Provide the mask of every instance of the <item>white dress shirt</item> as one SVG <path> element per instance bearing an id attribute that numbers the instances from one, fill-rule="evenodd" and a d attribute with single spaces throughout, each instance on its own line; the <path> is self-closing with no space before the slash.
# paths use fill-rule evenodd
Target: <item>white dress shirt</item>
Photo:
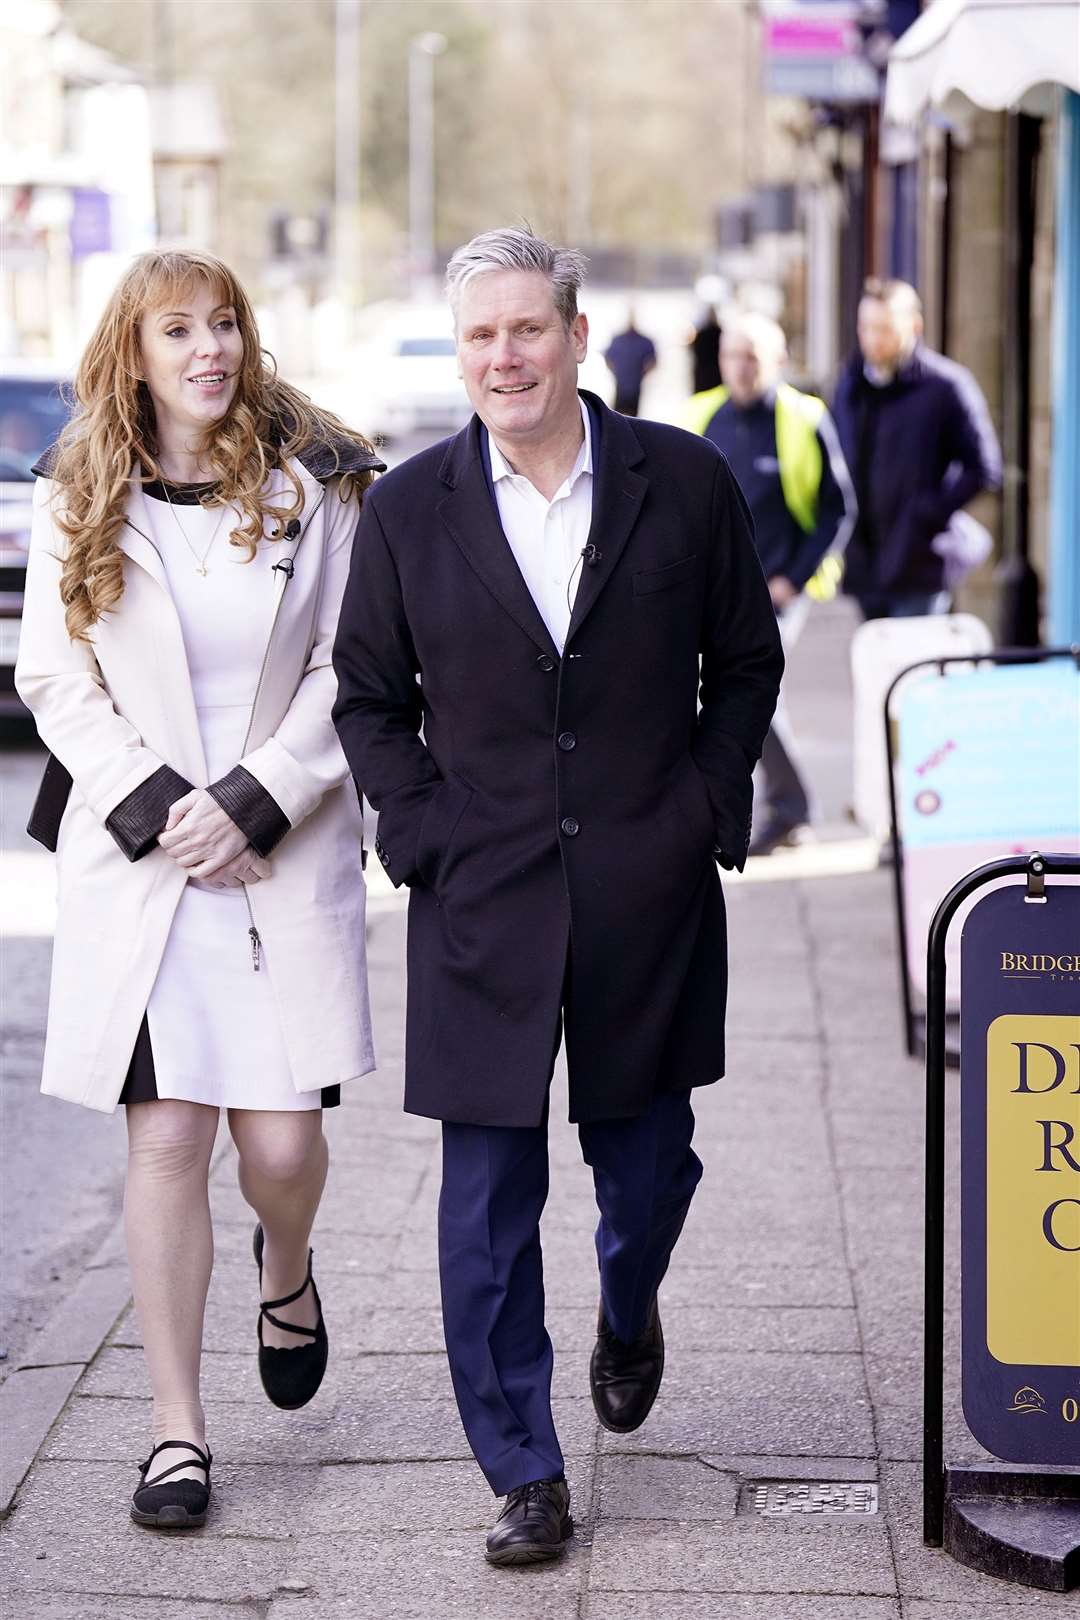
<path id="1" fill-rule="evenodd" d="M 563 651 L 591 524 L 593 472 L 590 419 L 587 406 L 579 398 L 585 437 L 572 471 L 549 502 L 524 475 L 513 472 L 489 433 L 489 447 L 493 482 L 502 527 L 528 589 L 560 653 Z"/>

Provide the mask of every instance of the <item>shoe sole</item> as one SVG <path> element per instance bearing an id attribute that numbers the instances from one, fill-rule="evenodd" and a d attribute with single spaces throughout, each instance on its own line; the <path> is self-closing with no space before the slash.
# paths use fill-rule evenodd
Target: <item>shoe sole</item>
<path id="1" fill-rule="evenodd" d="M 561 1557 L 565 1550 L 565 1542 L 574 1535 L 574 1522 L 569 1516 L 561 1526 L 561 1539 L 559 1543 L 542 1546 L 524 1544 L 514 1545 L 500 1551 L 486 1552 L 486 1560 L 494 1566 L 501 1567 L 525 1566 L 553 1561 Z"/>
<path id="2" fill-rule="evenodd" d="M 130 1515 L 132 1520 L 140 1525 L 169 1530 L 183 1530 L 200 1527 L 206 1523 L 207 1511 L 197 1514 L 190 1514 L 180 1505 L 164 1508 L 156 1513 L 144 1513 L 132 1506 Z"/>

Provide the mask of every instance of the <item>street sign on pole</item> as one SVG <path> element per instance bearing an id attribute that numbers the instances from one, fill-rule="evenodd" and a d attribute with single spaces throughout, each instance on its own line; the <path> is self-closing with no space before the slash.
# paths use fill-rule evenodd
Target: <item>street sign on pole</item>
<path id="1" fill-rule="evenodd" d="M 1009 1462 L 1080 1465 L 1080 888 L 1061 883 L 1036 902 L 1014 883 L 985 895 L 970 911 L 961 934 L 961 1072 L 962 1358 L 964 1415 L 973 1436 L 994 1455 Z"/>
<path id="2" fill-rule="evenodd" d="M 924 1416 L 923 1447 L 924 1538 L 975 1569 L 1032 1586 L 1065 1592 L 1080 1584 L 1080 1156 L 1074 1152 L 1080 1132 L 1080 856 L 1031 853 L 992 861 L 963 877 L 940 902 L 929 931 L 927 953 Z M 963 931 L 961 965 L 961 1280 L 963 1409 L 972 1434 L 1002 1462 L 946 1465 L 943 1451 L 945 1310 L 946 1012 L 948 932 L 960 908 L 994 884 L 970 911 Z"/>

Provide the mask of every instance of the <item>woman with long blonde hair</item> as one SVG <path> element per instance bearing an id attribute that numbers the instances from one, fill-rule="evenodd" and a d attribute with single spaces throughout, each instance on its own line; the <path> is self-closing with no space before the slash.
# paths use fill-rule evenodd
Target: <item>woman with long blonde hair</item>
<path id="1" fill-rule="evenodd" d="M 361 497 L 380 465 L 369 443 L 280 379 L 262 350 L 249 300 L 226 265 L 204 253 L 154 251 L 138 257 L 119 281 L 75 375 L 76 413 L 40 465 L 16 684 L 52 754 L 30 828 L 57 852 L 59 905 L 42 1091 L 109 1112 L 124 1103 L 129 1142 L 125 1221 L 134 1292 L 153 1393 L 153 1444 L 130 1510 L 137 1523 L 172 1529 L 202 1524 L 208 1510 L 211 1462 L 199 1384 L 204 1309 L 213 1257 L 207 1171 L 222 1107 L 238 1152 L 240 1189 L 257 1218 L 259 1372 L 274 1404 L 299 1408 L 317 1392 L 327 1361 L 327 1337 L 308 1244 L 328 1168 L 321 1108 L 337 1102 L 340 1083 L 374 1068 L 366 981 L 361 811 L 330 719 L 335 687 L 330 655 Z"/>

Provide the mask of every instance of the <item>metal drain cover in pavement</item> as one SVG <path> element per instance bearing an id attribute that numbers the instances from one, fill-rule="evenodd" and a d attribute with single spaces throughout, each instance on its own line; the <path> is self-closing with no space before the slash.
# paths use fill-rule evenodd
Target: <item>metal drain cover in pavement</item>
<path id="1" fill-rule="evenodd" d="M 874 1482 L 798 1481 L 749 1481 L 743 1483 L 740 1506 L 742 1511 L 768 1519 L 813 1515 L 825 1518 L 846 1517 L 860 1518 L 879 1513 L 879 1487 Z"/>

